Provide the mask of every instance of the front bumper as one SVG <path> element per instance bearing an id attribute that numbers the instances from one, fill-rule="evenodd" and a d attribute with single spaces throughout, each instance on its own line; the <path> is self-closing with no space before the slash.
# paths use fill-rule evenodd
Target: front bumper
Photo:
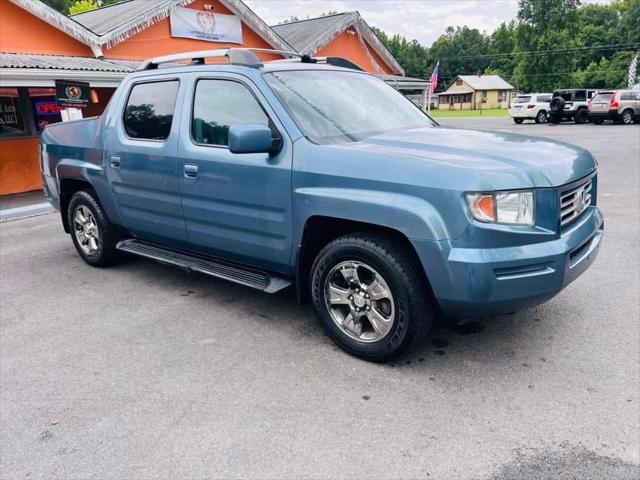
<path id="1" fill-rule="evenodd" d="M 447 315 L 468 317 L 472 316 L 508 313 L 539 304 L 553 297 L 585 271 L 597 257 L 604 230 L 603 216 L 597 206 L 591 206 L 585 214 L 558 237 L 551 241 L 520 246 L 489 249 L 456 248 L 448 242 L 434 242 L 424 241 L 414 242 L 440 307 Z"/>

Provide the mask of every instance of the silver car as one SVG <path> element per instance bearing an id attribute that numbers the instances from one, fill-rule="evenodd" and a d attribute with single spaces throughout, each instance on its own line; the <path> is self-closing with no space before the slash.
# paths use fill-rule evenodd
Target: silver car
<path id="1" fill-rule="evenodd" d="M 629 125 L 640 120 L 640 91 L 632 90 L 601 91 L 590 101 L 588 109 L 588 118 L 591 123 L 601 124 L 607 119 Z"/>

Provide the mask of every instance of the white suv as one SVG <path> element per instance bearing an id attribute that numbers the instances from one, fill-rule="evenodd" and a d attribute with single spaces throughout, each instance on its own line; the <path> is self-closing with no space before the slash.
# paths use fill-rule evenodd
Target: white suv
<path id="1" fill-rule="evenodd" d="M 520 124 L 526 119 L 532 119 L 537 123 L 544 123 L 546 122 L 552 96 L 550 93 L 531 93 L 517 96 L 509 109 L 509 113 L 515 123 Z"/>

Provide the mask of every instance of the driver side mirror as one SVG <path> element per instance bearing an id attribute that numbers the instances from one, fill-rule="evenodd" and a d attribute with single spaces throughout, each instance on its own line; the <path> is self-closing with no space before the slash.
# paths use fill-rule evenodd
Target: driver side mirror
<path id="1" fill-rule="evenodd" d="M 270 128 L 262 124 L 240 124 L 230 126 L 228 136 L 229 150 L 235 154 L 260 153 L 276 154 L 282 149 L 282 138 L 272 138 L 272 132 Z"/>

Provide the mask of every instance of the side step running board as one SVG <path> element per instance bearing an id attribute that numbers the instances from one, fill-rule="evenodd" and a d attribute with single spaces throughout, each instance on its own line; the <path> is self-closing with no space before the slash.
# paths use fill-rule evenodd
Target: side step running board
<path id="1" fill-rule="evenodd" d="M 134 239 L 129 239 L 118 242 L 116 249 L 155 260 L 159 262 L 179 267 L 189 271 L 194 271 L 240 284 L 249 287 L 261 290 L 267 293 L 274 293 L 283 289 L 292 284 L 291 280 L 274 276 L 268 273 L 239 266 L 213 259 L 204 258 L 170 250 Z"/>

